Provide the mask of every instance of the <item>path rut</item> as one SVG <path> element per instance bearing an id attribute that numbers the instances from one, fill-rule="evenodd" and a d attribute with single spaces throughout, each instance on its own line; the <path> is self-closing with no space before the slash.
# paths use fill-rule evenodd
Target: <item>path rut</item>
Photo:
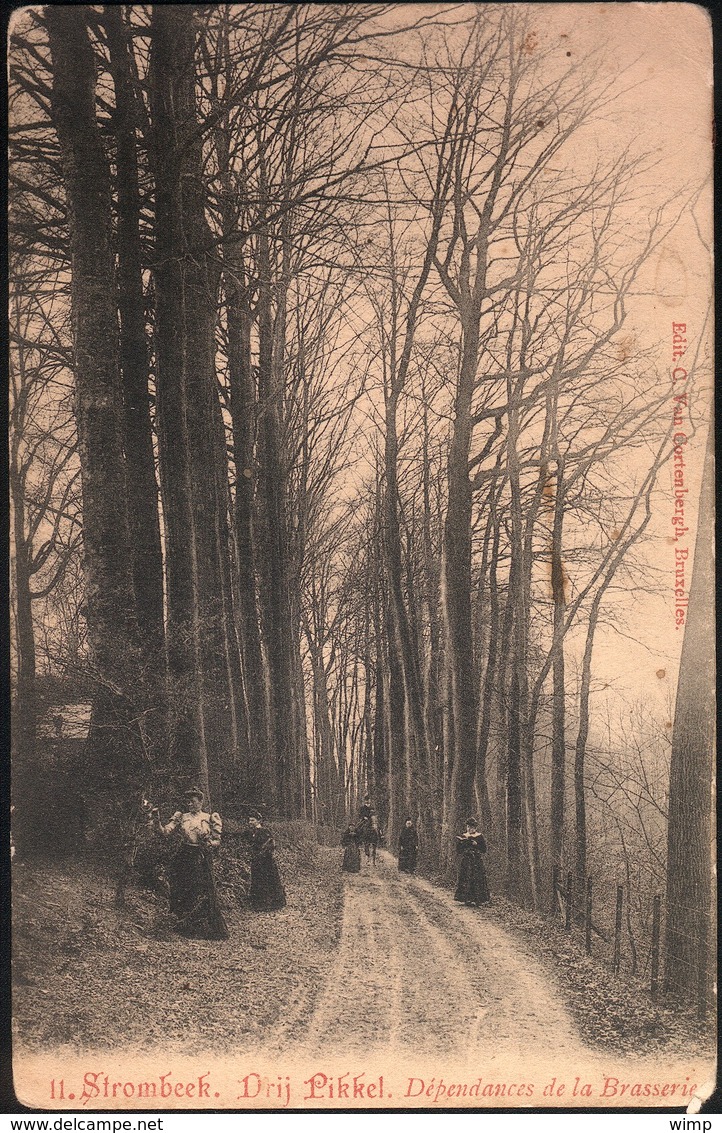
<path id="1" fill-rule="evenodd" d="M 288 1053 L 294 1049 L 321 1055 L 344 1051 L 427 1055 L 472 1058 L 483 1056 L 487 1064 L 503 1053 L 504 1058 L 523 1058 L 532 1049 L 553 1050 L 564 1058 L 590 1054 L 550 981 L 548 973 L 534 956 L 523 951 L 509 933 L 495 923 L 488 909 L 466 908 L 455 903 L 451 895 L 420 878 L 399 874 L 392 856 L 381 853 L 375 867 L 365 861 L 361 873 L 345 877 L 344 910 L 338 954 L 323 991 L 306 1023 L 284 1028 L 282 1046 Z"/>

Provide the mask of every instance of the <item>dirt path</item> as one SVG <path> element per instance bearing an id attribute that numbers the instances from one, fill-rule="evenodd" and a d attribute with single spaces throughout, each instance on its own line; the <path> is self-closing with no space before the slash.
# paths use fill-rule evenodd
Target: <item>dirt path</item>
<path id="1" fill-rule="evenodd" d="M 399 874 L 392 856 L 381 854 L 375 868 L 364 862 L 362 873 L 345 878 L 345 898 L 339 953 L 309 1021 L 299 1026 L 293 1017 L 276 1037 L 277 1049 L 322 1054 L 346 1050 L 442 1055 L 447 1053 L 464 1058 L 522 1057 L 531 1050 L 551 1047 L 564 1058 L 589 1053 L 550 984 L 546 971 L 535 957 L 522 951 L 510 935 L 495 923 L 488 910 L 457 906 L 450 894 L 419 878 Z"/>

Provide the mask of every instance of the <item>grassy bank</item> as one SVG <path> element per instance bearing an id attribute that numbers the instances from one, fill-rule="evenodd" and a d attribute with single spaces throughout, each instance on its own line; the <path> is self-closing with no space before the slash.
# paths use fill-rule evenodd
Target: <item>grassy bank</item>
<path id="1" fill-rule="evenodd" d="M 514 936 L 522 947 L 538 956 L 547 966 L 560 994 L 568 1005 L 585 1040 L 592 1046 L 633 1055 L 651 1055 L 656 1051 L 688 1053 L 693 1049 L 710 1050 L 714 1042 L 711 1020 L 706 1026 L 698 1022 L 694 1008 L 678 1004 L 653 1003 L 649 992 L 640 983 L 624 977 L 616 977 L 604 963 L 586 954 L 580 936 L 566 933 L 559 923 L 547 917 L 526 911 L 501 897 L 496 897 L 489 913 Z"/>
<path id="2" fill-rule="evenodd" d="M 130 1045 L 148 1049 L 158 1044 L 180 1051 L 195 1051 L 204 1034 L 215 1051 L 263 1043 L 274 1026 L 303 1020 L 322 984 L 336 951 L 342 908 L 339 851 L 318 846 L 312 829 L 298 823 L 276 830 L 277 858 L 289 900 L 285 910 L 254 914 L 243 902 L 244 859 L 238 840 L 229 837 L 217 865 L 219 890 L 231 937 L 225 942 L 189 940 L 173 934 L 165 898 L 138 887 L 129 886 L 124 908 L 114 907 L 114 883 L 83 858 L 61 863 L 16 862 L 13 867 L 13 1027 L 23 1045 L 37 1048 L 65 1043 L 92 1050 Z"/>

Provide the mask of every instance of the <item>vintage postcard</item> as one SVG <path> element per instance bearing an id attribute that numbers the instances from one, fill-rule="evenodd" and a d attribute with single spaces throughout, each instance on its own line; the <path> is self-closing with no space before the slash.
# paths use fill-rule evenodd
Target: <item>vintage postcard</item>
<path id="1" fill-rule="evenodd" d="M 10 29 L 10 438 L 13 724 L 12 851 L 14 1088 L 20 1104 L 46 1111 L 557 1108 L 698 1110 L 715 1082 L 714 698 L 711 31 L 706 11 L 691 4 L 35 4 L 15 12 Z"/>

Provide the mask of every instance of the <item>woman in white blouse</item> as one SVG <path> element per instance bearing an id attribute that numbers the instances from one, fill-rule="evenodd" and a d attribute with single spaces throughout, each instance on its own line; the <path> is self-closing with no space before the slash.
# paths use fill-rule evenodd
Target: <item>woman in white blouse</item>
<path id="1" fill-rule="evenodd" d="M 186 810 L 174 812 L 167 824 L 162 824 L 157 807 L 152 810 L 160 832 L 167 837 L 177 832 L 180 836 L 180 846 L 169 864 L 170 909 L 177 919 L 177 931 L 184 935 L 212 939 L 228 939 L 228 929 L 218 902 L 213 872 L 212 848 L 220 845 L 222 826 L 221 817 L 216 813 L 209 813 L 203 809 L 203 793 L 196 786 L 186 791 L 184 797 Z"/>

